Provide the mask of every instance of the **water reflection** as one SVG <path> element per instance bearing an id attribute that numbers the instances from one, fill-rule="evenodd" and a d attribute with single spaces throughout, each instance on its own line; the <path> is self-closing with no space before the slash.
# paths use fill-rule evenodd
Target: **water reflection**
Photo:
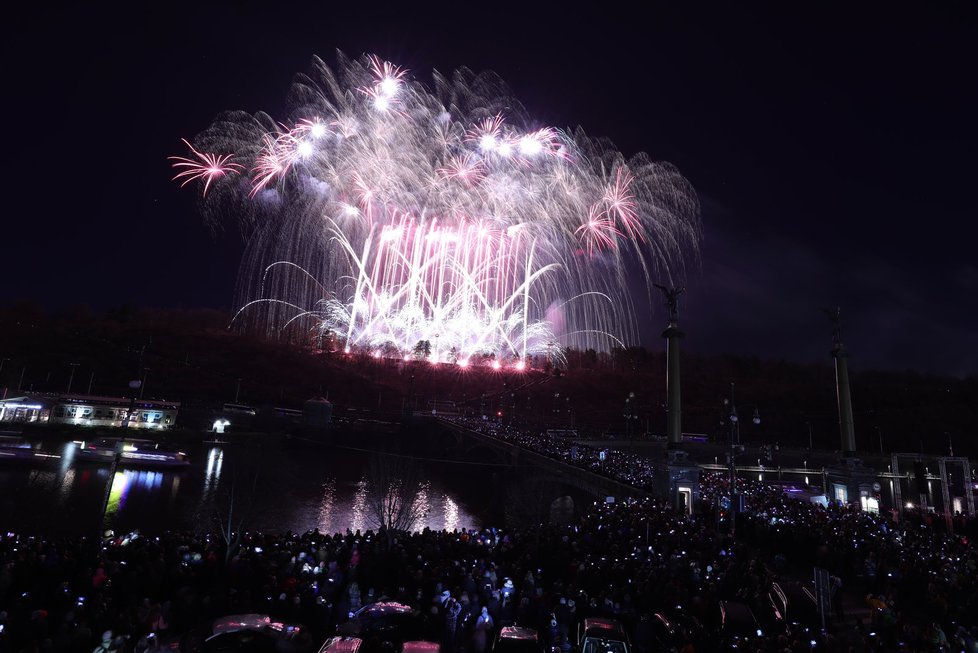
<path id="1" fill-rule="evenodd" d="M 429 496 L 430 483 L 426 482 L 420 486 L 412 507 L 413 514 L 420 516 L 420 523 L 413 526 L 416 528 L 422 528 L 422 523 L 428 525 L 428 519 L 432 512 Z M 404 499 L 398 496 L 398 502 L 401 503 Z"/>
<path id="2" fill-rule="evenodd" d="M 335 451 L 310 453 L 276 449 L 273 456 L 265 449 L 202 447 L 190 453 L 191 467 L 179 470 L 152 470 L 121 467 L 110 478 L 108 465 L 70 458 L 78 448 L 69 444 L 65 447 L 62 460 L 37 469 L 0 465 L 0 523 L 13 529 L 46 533 L 70 533 L 89 532 L 105 518 L 107 527 L 121 533 L 136 529 L 146 532 L 200 527 L 201 508 L 214 501 L 234 470 L 261 468 L 262 478 L 274 478 L 264 496 L 275 509 L 257 511 L 248 527 L 302 532 L 316 528 L 327 533 L 376 528 L 365 475 L 368 456 Z M 471 528 L 480 525 L 466 506 L 491 501 L 483 490 L 486 484 L 433 469 L 427 474 L 430 481 L 417 493 L 416 506 L 425 515 L 414 528 Z"/>
<path id="3" fill-rule="evenodd" d="M 361 530 L 365 530 L 365 526 L 367 513 L 367 491 L 368 483 L 366 478 L 362 478 L 357 484 L 355 493 L 353 498 L 352 513 L 349 528 L 354 531 Z"/>
<path id="4" fill-rule="evenodd" d="M 457 504 L 447 494 L 443 496 L 444 506 L 444 529 L 451 531 L 458 529 L 459 519 L 459 509 Z"/>
<path id="5" fill-rule="evenodd" d="M 201 497 L 201 503 L 205 503 L 210 500 L 213 493 L 217 488 L 219 483 L 223 465 L 224 455 L 223 449 L 216 447 L 212 447 L 208 452 L 204 478 L 203 489 Z"/>
<path id="6" fill-rule="evenodd" d="M 59 505 L 64 505 L 67 501 L 71 493 L 71 490 L 75 482 L 75 469 L 68 469 L 64 474 L 59 485 L 58 492 L 58 501 Z"/>
<path id="7" fill-rule="evenodd" d="M 326 533 L 330 533 L 334 532 L 333 516 L 336 499 L 336 483 L 334 478 L 329 478 L 322 486 L 323 493 L 316 525 L 320 532 Z"/>
<path id="8" fill-rule="evenodd" d="M 157 493 L 163 482 L 164 478 L 164 472 L 140 470 L 122 470 L 115 473 L 109 493 L 109 498 L 105 512 L 105 521 L 109 522 L 124 510 L 130 494 L 134 489 L 141 494 L 149 496 Z"/>
<path id="9" fill-rule="evenodd" d="M 109 493 L 109 498 L 105 508 L 104 521 L 108 525 L 121 508 L 128 493 L 129 481 L 125 473 L 121 471 L 117 471 L 111 481 L 111 485 Z"/>

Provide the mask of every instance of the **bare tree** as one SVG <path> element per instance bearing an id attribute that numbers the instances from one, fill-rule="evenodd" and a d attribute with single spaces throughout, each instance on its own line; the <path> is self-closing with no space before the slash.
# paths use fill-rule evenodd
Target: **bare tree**
<path id="1" fill-rule="evenodd" d="M 225 544 L 225 563 L 229 562 L 238 549 L 244 532 L 252 522 L 255 517 L 259 494 L 259 475 L 256 471 L 250 474 L 250 478 L 239 478 L 238 473 L 233 473 L 227 487 L 215 496 L 212 507 L 214 524 L 217 528 Z"/>
<path id="2" fill-rule="evenodd" d="M 429 484 L 424 478 L 420 467 L 414 459 L 402 455 L 378 453 L 371 458 L 368 468 L 367 479 L 367 499 L 369 516 L 375 526 L 386 532 L 389 542 L 397 532 L 408 532 L 414 530 L 427 516 L 429 509 L 427 497 Z"/>
<path id="3" fill-rule="evenodd" d="M 198 528 L 211 528 L 217 531 L 225 544 L 225 562 L 229 561 L 238 551 L 244 532 L 252 528 L 261 527 L 263 518 L 273 506 L 274 497 L 279 496 L 276 491 L 276 471 L 285 468 L 279 451 L 265 447 L 242 444 L 236 452 L 235 458 L 228 461 L 224 477 L 214 481 L 214 487 L 205 493 L 198 508 L 195 521 Z"/>

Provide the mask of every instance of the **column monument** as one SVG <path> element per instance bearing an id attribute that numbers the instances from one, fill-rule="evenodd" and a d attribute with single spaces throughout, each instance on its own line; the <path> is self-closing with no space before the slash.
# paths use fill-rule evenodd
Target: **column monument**
<path id="1" fill-rule="evenodd" d="M 837 465 L 826 468 L 826 498 L 844 503 L 859 503 L 865 508 L 866 504 L 865 499 L 875 495 L 873 485 L 875 478 L 874 470 L 864 465 L 862 461 L 856 457 L 856 450 L 852 404 L 847 364 L 848 354 L 842 339 L 841 314 L 840 308 L 822 309 L 833 325 L 832 337 L 833 345 L 830 354 L 834 360 L 842 458 Z"/>
<path id="2" fill-rule="evenodd" d="M 679 339 L 683 336 L 678 323 L 678 297 L 684 292 L 684 288 L 670 288 L 657 284 L 652 284 L 662 292 L 669 314 L 667 326 L 662 335 L 667 341 L 667 447 L 664 458 L 656 466 L 654 483 L 656 494 L 672 503 L 678 508 L 691 514 L 699 496 L 699 485 L 700 467 L 688 461 L 688 453 L 682 450 L 682 418 Z"/>

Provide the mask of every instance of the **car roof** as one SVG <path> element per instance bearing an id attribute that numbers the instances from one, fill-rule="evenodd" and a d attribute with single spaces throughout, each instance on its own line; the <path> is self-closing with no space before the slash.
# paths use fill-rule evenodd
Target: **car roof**
<path id="1" fill-rule="evenodd" d="M 671 632 L 675 629 L 675 625 L 672 622 L 668 617 L 661 613 L 654 613 L 654 618 L 664 625 L 664 627 Z"/>
<path id="2" fill-rule="evenodd" d="M 355 637 L 341 637 L 337 636 L 326 641 L 320 649 L 320 653 L 356 653 L 362 644 L 362 639 Z"/>
<path id="3" fill-rule="evenodd" d="M 756 630 L 758 625 L 755 616 L 749 607 L 742 603 L 727 601 L 720 601 L 721 627 L 725 629 L 752 634 Z"/>
<path id="4" fill-rule="evenodd" d="M 583 626 L 586 635 L 597 636 L 624 636 L 624 630 L 620 622 L 612 619 L 596 618 L 585 618 Z"/>
<path id="5" fill-rule="evenodd" d="M 773 583 L 773 587 L 780 591 L 787 599 L 796 601 L 807 600 L 815 603 L 815 595 L 811 588 L 803 583 L 795 581 L 782 581 Z"/>
<path id="6" fill-rule="evenodd" d="M 402 653 L 439 653 L 440 649 L 440 645 L 435 642 L 419 640 L 420 641 L 407 641 L 403 643 L 402 649 Z"/>
<path id="7" fill-rule="evenodd" d="M 413 613 L 413 609 L 409 606 L 395 602 L 378 602 L 362 607 L 356 614 L 356 616 L 364 615 L 373 617 L 376 616 L 382 616 L 394 614 L 409 614 Z"/>
<path id="8" fill-rule="evenodd" d="M 538 634 L 536 630 L 529 628 L 517 626 L 505 626 L 500 630 L 499 637 L 503 639 L 513 639 L 537 641 L 538 637 Z"/>
<path id="9" fill-rule="evenodd" d="M 260 630 L 266 627 L 271 623 L 271 619 L 268 615 L 252 613 L 252 614 L 229 615 L 215 620 L 212 627 L 213 634 L 221 634 L 227 632 L 233 632 L 243 630 Z"/>

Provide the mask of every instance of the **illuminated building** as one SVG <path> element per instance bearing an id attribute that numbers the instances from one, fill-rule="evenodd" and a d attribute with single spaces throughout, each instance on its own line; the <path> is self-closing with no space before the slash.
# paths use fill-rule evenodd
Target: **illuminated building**
<path id="1" fill-rule="evenodd" d="M 122 427 L 129 416 L 130 405 L 133 409 L 128 427 L 146 429 L 165 429 L 174 427 L 180 403 L 161 400 L 138 399 L 133 403 L 130 398 L 80 395 L 34 393 L 0 400 L 0 424 L 25 423 L 44 423 L 86 426 L 109 426 Z"/>

